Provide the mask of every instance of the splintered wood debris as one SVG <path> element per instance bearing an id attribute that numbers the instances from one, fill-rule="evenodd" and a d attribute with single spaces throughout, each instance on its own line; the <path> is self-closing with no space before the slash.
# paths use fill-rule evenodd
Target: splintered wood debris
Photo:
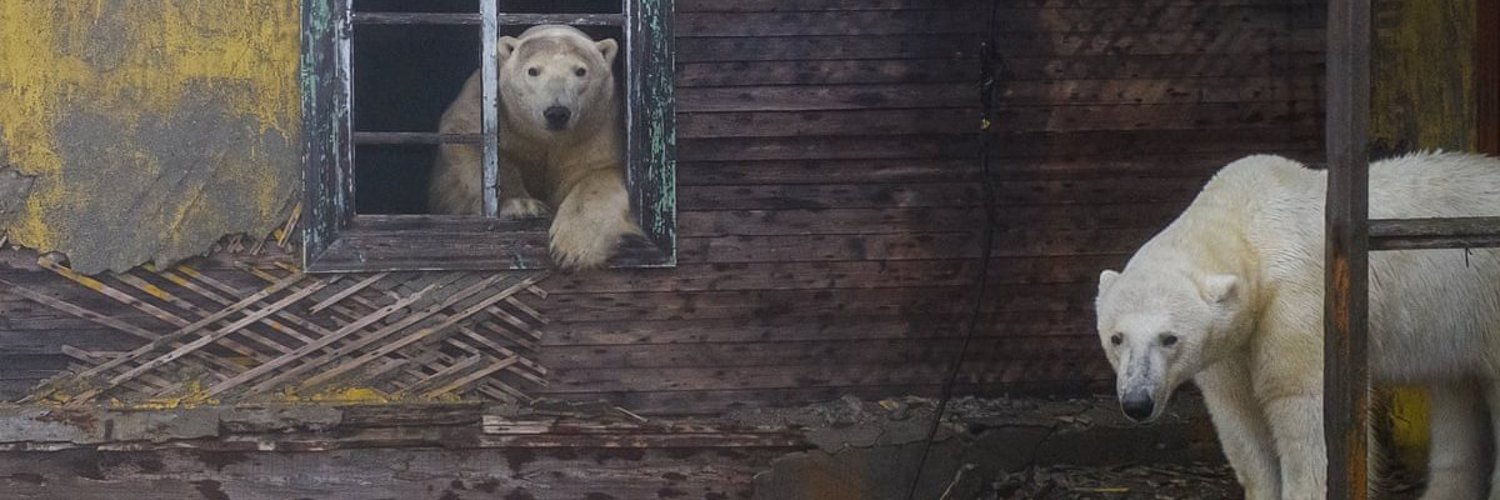
<path id="1" fill-rule="evenodd" d="M 121 273 L 86 275 L 74 271 L 59 254 L 39 256 L 38 265 L 78 287 L 63 295 L 0 279 L 0 290 L 136 338 L 142 343 L 125 352 L 91 352 L 65 345 L 62 351 L 74 359 L 72 370 L 46 382 L 22 402 L 76 405 L 105 401 L 144 407 L 179 407 L 226 402 L 296 400 L 377 402 L 469 398 L 508 402 L 527 402 L 529 388 L 546 385 L 548 371 L 535 360 L 546 319 L 521 299 L 547 296 L 538 285 L 548 275 L 544 272 L 463 273 L 455 272 L 382 273 L 368 276 L 310 276 L 281 261 L 259 255 L 268 248 L 281 252 L 285 241 L 274 235 L 248 246 L 249 255 L 232 255 L 248 248 L 240 238 L 229 238 L 222 254 L 213 259 L 159 269 L 148 266 Z"/>

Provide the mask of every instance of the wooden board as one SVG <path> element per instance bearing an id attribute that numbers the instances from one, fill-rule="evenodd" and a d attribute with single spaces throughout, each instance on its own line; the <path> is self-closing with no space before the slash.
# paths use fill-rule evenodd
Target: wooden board
<path id="1" fill-rule="evenodd" d="M 811 387 L 790 387 L 770 389 L 732 389 L 677 391 L 569 393 L 566 397 L 581 400 L 608 400 L 637 410 L 646 415 L 670 414 L 679 415 L 718 415 L 730 410 L 817 403 L 831 401 L 846 396 L 877 399 L 898 395 L 913 395 L 925 397 L 939 397 L 940 383 L 923 384 Z M 1039 397 L 1066 397 L 1095 395 L 1113 390 L 1113 377 L 1086 378 L 1075 373 L 1061 375 L 1055 379 L 1036 379 L 998 383 L 960 383 L 953 385 L 957 394 L 994 397 L 1015 397 L 1027 395 Z"/>
<path id="2" fill-rule="evenodd" d="M 1188 154 L 1231 151 L 1243 155 L 1256 151 L 1312 151 L 1321 145 L 1321 127 L 1268 127 L 1256 125 L 1242 129 L 1214 130 L 1129 130 L 1069 132 L 1027 131 L 1001 134 L 995 149 L 1004 158 L 1046 158 L 1057 159 L 1086 158 L 1107 161 L 1119 160 L 1121 151 L 1129 151 L 1128 158 L 1169 154 Z M 849 159 L 854 160 L 899 159 L 967 159 L 974 162 L 976 142 L 972 136 L 955 134 L 943 135 L 930 134 L 886 137 L 805 137 L 799 136 L 705 139 L 685 137 L 678 143 L 683 162 L 720 161 Z"/>
<path id="3" fill-rule="evenodd" d="M 949 314 L 908 314 L 863 315 L 831 314 L 808 317 L 783 316 L 752 319 L 660 320 L 625 323 L 608 321 L 572 323 L 567 332 L 547 341 L 547 345 L 585 345 L 596 348 L 618 345 L 691 343 L 736 343 L 759 342 L 769 343 L 815 341 L 914 339 L 953 335 L 960 323 L 959 317 Z M 983 324 L 993 327 L 980 333 L 987 336 L 1058 336 L 1077 337 L 1095 334 L 1093 326 L 1076 321 L 1076 313 L 1048 311 L 1019 314 L 990 314 Z"/>
<path id="4" fill-rule="evenodd" d="M 1007 108 L 1039 107 L 1043 104 L 1066 105 L 1136 105 L 1279 102 L 1313 99 L 1321 95 L 1320 81 L 1315 77 L 1278 77 L 1244 78 L 1211 77 L 1198 79 L 1189 84 L 1170 78 L 1144 79 L 1065 79 L 1042 81 L 1010 81 L 1005 83 L 998 103 Z M 754 86 L 746 85 L 686 88 L 678 94 L 680 108 L 689 113 L 737 111 L 753 112 L 955 108 L 976 110 L 975 91 L 972 82 L 946 83 L 868 83 L 811 87 L 776 85 Z"/>
<path id="5" fill-rule="evenodd" d="M 709 161 L 686 163 L 680 166 L 680 186 L 690 186 L 683 195 L 691 196 L 698 186 L 730 187 L 741 186 L 752 188 L 763 185 L 839 184 L 844 185 L 895 185 L 901 187 L 917 184 L 963 181 L 974 182 L 980 178 L 978 166 L 971 160 L 960 158 L 915 158 L 911 159 L 840 159 Z M 1223 151 L 1194 154 L 1159 155 L 1135 155 L 1127 159 L 1075 157 L 1005 158 L 998 160 L 998 168 L 992 174 L 999 183 L 1020 188 L 1003 190 L 996 195 L 1003 199 L 1030 196 L 1033 190 L 1053 191 L 1065 186 L 1088 186 L 1114 182 L 1123 182 L 1128 190 L 1133 181 L 1147 186 L 1152 182 L 1188 182 L 1181 178 L 1205 178 L 1222 166 L 1255 150 L 1251 146 L 1239 150 L 1227 146 Z M 1282 150 L 1295 158 L 1313 158 L 1315 151 Z"/>
<path id="6" fill-rule="evenodd" d="M 835 365 L 820 363 L 810 366 L 795 365 L 743 367 L 621 369 L 617 368 L 560 370 L 554 374 L 554 381 L 545 391 L 550 394 L 617 392 L 668 392 L 794 388 L 882 386 L 906 386 L 942 380 L 947 367 L 930 363 L 907 365 L 876 364 L 858 365 Z M 1089 380 L 1079 375 L 1109 368 L 1098 353 L 1081 349 L 1045 351 L 1058 356 L 1050 359 L 1014 360 L 983 360 L 966 363 L 961 369 L 958 381 L 965 384 L 1002 384 L 1042 380 Z M 1089 338 L 1093 349 L 1097 349 L 1097 338 Z"/>
<path id="7" fill-rule="evenodd" d="M 685 13 L 679 21 L 678 34 L 684 37 L 749 37 L 943 34 L 983 34 L 988 16 L 988 5 L 975 3 L 961 8 L 886 10 L 839 10 L 779 12 Z M 1325 15 L 1324 10 L 1313 5 L 1293 6 L 1228 6 L 1206 3 L 1195 6 L 1138 6 L 1099 8 L 1076 7 L 1018 8 L 1008 7 L 1000 10 L 997 17 L 1000 33 L 1039 32 L 1154 32 L 1181 30 L 1185 26 L 1206 31 L 1285 28 L 1285 17 L 1263 15 L 1273 9 L 1307 22 L 1319 20 Z"/>
<path id="8" fill-rule="evenodd" d="M 16 498 L 51 498 L 60 494 L 78 500 L 118 498 L 122 491 L 150 492 L 151 498 L 166 500 L 214 498 L 316 498 L 339 499 L 404 498 L 489 498 L 534 499 L 557 495 L 566 498 L 655 498 L 664 491 L 671 495 L 690 492 L 723 497 L 748 495 L 751 478 L 759 470 L 757 460 L 736 460 L 711 451 L 691 452 L 690 456 L 670 455 L 666 452 L 622 452 L 606 449 L 536 453 L 499 450 L 459 454 L 440 449 L 392 449 L 318 453 L 114 453 L 92 454 L 72 452 L 38 460 L 20 452 L 3 456 L 7 469 L 17 471 L 0 482 Z M 268 470 L 297 471 L 289 481 L 263 472 Z M 390 464 L 407 464 L 404 472 L 389 471 Z M 761 461 L 768 461 L 773 454 L 755 450 Z M 498 473 L 510 463 L 518 469 Z M 523 477 L 545 477 L 545 481 Z"/>
<path id="9" fill-rule="evenodd" d="M 855 365 L 850 371 L 868 371 L 871 366 L 897 367 L 934 365 L 956 358 L 962 340 L 956 328 L 947 328 L 944 335 L 914 339 L 886 339 L 859 341 L 844 339 L 767 343 L 751 342 L 729 343 L 651 344 L 621 346 L 558 346 L 550 349 L 545 359 L 547 366 L 559 371 L 619 369 L 629 371 L 653 368 L 689 368 L 718 369 L 736 367 L 801 366 L 819 364 L 835 366 Z M 987 362 L 1021 362 L 1070 358 L 1089 358 L 1098 354 L 1098 337 L 1093 335 L 1077 336 L 1050 335 L 1038 337 L 1006 335 L 975 339 L 970 346 L 970 354 Z"/>
<path id="10" fill-rule="evenodd" d="M 1114 107 L 1081 105 L 1010 107 L 999 113 L 992 129 L 1002 132 L 1050 131 L 1057 132 L 1143 130 L 1240 130 L 1259 127 L 1278 128 L 1314 126 L 1322 120 L 1316 109 L 1302 102 L 1237 103 L 1216 103 L 1141 105 L 1130 114 L 1116 113 Z M 782 137 L 789 133 L 798 136 L 830 137 L 835 136 L 870 137 L 922 134 L 960 134 L 977 130 L 978 122 L 971 108 L 928 108 L 911 110 L 852 110 L 829 112 L 760 112 L 699 114 L 682 118 L 682 131 L 685 137 L 702 138 Z"/>
<path id="11" fill-rule="evenodd" d="M 1323 59 L 1322 53 L 1260 53 L 1228 56 L 1222 54 L 1126 55 L 1020 55 L 1006 58 L 1007 87 L 1018 83 L 1051 80 L 1095 80 L 1169 79 L 1191 85 L 1191 79 L 1224 77 L 1275 78 L 1320 77 Z M 818 85 L 910 83 L 970 83 L 976 78 L 975 57 L 967 53 L 922 59 L 828 60 L 693 62 L 679 64 L 676 78 L 679 88 L 773 85 L 813 86 Z"/>
<path id="12" fill-rule="evenodd" d="M 952 9 L 973 6 L 964 0 L 697 0 L 683 3 L 678 8 L 685 12 L 806 12 L 848 10 L 907 10 Z M 1069 7 L 1103 9 L 1124 7 L 1157 8 L 1175 6 L 1200 6 L 1205 2 L 1193 0 L 1020 0 L 1006 2 L 1006 7 L 1053 8 Z M 1216 0 L 1213 5 L 1228 6 L 1294 7 L 1306 5 L 1301 0 Z"/>
<path id="13" fill-rule="evenodd" d="M 1117 54 L 1129 55 L 1206 54 L 1236 55 L 1268 52 L 1317 53 L 1322 47 L 1322 29 L 1283 30 L 1266 28 L 1219 32 L 1070 33 L 1038 33 L 1006 34 L 997 41 L 1008 56 L 1040 55 L 1060 52 L 1071 56 Z M 756 38 L 702 38 L 683 43 L 678 54 L 679 60 L 686 62 L 729 61 L 826 60 L 903 58 L 961 57 L 976 50 L 976 35 L 888 35 L 876 37 L 839 36 Z"/>
<path id="14" fill-rule="evenodd" d="M 914 287 L 905 289 L 712 291 L 687 294 L 674 292 L 649 292 L 632 294 L 627 297 L 600 297 L 558 296 L 551 299 L 543 310 L 549 317 L 568 318 L 573 321 L 683 320 L 736 318 L 815 317 L 832 314 L 856 316 L 868 314 L 937 314 L 957 312 L 964 296 L 963 287 Z M 1015 294 L 995 306 L 999 310 L 1032 313 L 1063 311 L 1086 315 L 1090 310 L 1095 289 L 1094 284 L 1078 285 L 1051 285 L 996 286 L 995 294 Z"/>

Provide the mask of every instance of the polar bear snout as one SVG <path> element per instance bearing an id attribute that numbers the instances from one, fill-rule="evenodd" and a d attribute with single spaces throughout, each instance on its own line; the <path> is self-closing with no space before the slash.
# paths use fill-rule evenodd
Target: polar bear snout
<path id="1" fill-rule="evenodd" d="M 1123 413 L 1132 420 L 1138 422 L 1145 422 L 1151 420 L 1155 414 L 1155 404 L 1151 396 L 1150 392 L 1144 389 L 1138 389 L 1121 396 L 1120 402 Z"/>
<path id="2" fill-rule="evenodd" d="M 1117 395 L 1122 412 L 1132 421 L 1140 423 L 1147 423 L 1156 419 L 1164 408 L 1175 386 L 1169 375 L 1171 359 L 1164 350 L 1157 345 L 1134 343 L 1128 341 L 1123 342 L 1117 366 Z"/>
<path id="3" fill-rule="evenodd" d="M 573 113 L 569 108 L 563 106 L 555 105 L 544 109 L 543 115 L 548 129 L 554 131 L 561 131 L 567 129 Z"/>

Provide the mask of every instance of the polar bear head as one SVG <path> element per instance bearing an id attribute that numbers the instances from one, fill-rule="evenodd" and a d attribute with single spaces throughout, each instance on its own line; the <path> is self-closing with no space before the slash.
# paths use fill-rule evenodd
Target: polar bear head
<path id="1" fill-rule="evenodd" d="M 1169 259 L 1173 264 L 1128 266 L 1123 273 L 1107 270 L 1101 273 L 1096 301 L 1097 327 L 1102 346 L 1117 375 L 1117 393 L 1125 414 L 1133 420 L 1147 422 L 1160 417 L 1174 391 L 1183 383 L 1217 360 L 1233 340 L 1233 333 L 1242 329 L 1248 316 L 1240 278 L 1233 275 L 1201 273 L 1182 266 L 1183 259 Z"/>
<path id="2" fill-rule="evenodd" d="M 595 42 L 576 28 L 559 25 L 542 25 L 530 28 L 517 37 L 501 37 L 498 43 L 498 57 L 500 65 L 500 91 L 510 120 L 507 125 L 524 128 L 523 132 L 538 133 L 542 131 L 565 132 L 596 115 L 604 114 L 603 106 L 615 106 L 612 67 L 618 51 L 618 44 L 613 38 Z"/>

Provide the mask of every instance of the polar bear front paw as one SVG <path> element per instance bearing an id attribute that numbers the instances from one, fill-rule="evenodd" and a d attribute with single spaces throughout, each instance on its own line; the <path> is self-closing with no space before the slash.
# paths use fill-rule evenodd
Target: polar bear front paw
<path id="1" fill-rule="evenodd" d="M 550 249 L 553 260 L 561 268 L 568 271 L 595 269 L 602 267 L 613 254 L 620 239 L 620 233 L 609 228 L 593 227 L 586 225 L 565 224 L 560 226 L 555 224 L 551 233 Z"/>
<path id="2" fill-rule="evenodd" d="M 516 198 L 507 200 L 502 205 L 499 216 L 503 218 L 536 218 L 546 216 L 550 211 L 545 203 L 533 198 Z"/>

